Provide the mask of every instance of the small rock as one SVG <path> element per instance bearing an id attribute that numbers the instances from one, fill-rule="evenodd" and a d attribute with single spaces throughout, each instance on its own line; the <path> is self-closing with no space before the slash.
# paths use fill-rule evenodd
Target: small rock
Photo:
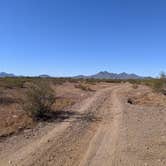
<path id="1" fill-rule="evenodd" d="M 29 139 L 29 136 L 25 136 L 26 139 Z"/>
<path id="2" fill-rule="evenodd" d="M 26 129 L 25 131 L 24 129 L 24 133 L 26 133 L 30 132 L 30 129 Z"/>
<path id="3" fill-rule="evenodd" d="M 8 164 L 9 162 L 10 166 L 12 163 L 13 162 L 9 160 Z"/>

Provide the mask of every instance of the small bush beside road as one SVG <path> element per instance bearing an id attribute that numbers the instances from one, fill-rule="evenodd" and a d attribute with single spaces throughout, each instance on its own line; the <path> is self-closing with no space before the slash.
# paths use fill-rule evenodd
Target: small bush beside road
<path id="1" fill-rule="evenodd" d="M 51 109 L 52 106 L 55 101 L 55 96 L 52 90 L 48 84 L 42 81 L 39 82 L 35 84 L 32 84 L 27 92 L 27 99 L 25 105 L 24 103 L 24 108 L 27 113 L 34 119 L 40 119 L 44 118 Z"/>

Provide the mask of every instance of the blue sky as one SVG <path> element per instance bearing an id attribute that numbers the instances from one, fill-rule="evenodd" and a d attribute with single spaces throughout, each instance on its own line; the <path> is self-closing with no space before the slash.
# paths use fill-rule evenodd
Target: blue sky
<path id="1" fill-rule="evenodd" d="M 156 76 L 162 70 L 166 70 L 166 0 L 0 0 L 0 71 L 10 72 L 21 75 L 30 75 L 47 74 L 55 76 L 67 76 L 81 74 L 93 74 L 102 70 L 107 70 L 111 72 L 124 72 L 135 73 L 141 75 L 149 75 Z"/>

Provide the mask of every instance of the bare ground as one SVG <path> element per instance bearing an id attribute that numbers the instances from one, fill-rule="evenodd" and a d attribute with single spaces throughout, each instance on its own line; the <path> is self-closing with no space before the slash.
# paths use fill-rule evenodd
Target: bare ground
<path id="1" fill-rule="evenodd" d="M 68 118 L 60 123 L 50 123 L 43 126 L 40 124 L 33 130 L 25 130 L 23 134 L 10 137 L 0 142 L 0 165 L 3 166 L 60 166 L 166 166 L 166 111 L 164 106 L 156 105 L 155 101 L 149 105 L 141 102 L 134 104 L 130 104 L 127 102 L 129 97 L 131 98 L 140 97 L 141 95 L 149 92 L 148 88 L 142 87 L 134 90 L 130 84 L 118 84 L 116 85 L 111 85 L 101 89 L 92 96 L 88 97 L 78 104 L 73 106 L 72 112 Z"/>

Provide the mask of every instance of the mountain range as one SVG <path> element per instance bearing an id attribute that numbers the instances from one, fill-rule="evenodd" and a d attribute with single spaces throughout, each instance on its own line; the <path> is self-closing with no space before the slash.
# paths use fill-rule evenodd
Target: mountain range
<path id="1" fill-rule="evenodd" d="M 146 77 L 139 76 L 135 74 L 129 74 L 124 72 L 122 73 L 116 74 L 118 73 L 111 73 L 106 71 L 102 71 L 98 73 L 93 75 L 87 76 L 83 75 L 79 75 L 71 78 L 81 78 L 88 79 L 86 78 L 102 79 L 143 79 Z M 0 78 L 9 77 L 20 77 L 16 75 L 11 73 L 1 72 L 0 73 Z M 40 75 L 37 77 L 46 78 L 50 77 L 52 76 L 46 75 Z"/>
<path id="2" fill-rule="evenodd" d="M 11 73 L 1 72 L 0 71 L 0 76 L 1 78 L 8 77 L 17 77 L 15 75 Z"/>
<path id="3" fill-rule="evenodd" d="M 116 74 L 118 73 L 112 73 L 105 71 L 101 71 L 103 72 L 100 72 L 94 75 L 87 76 L 81 75 L 73 77 L 76 78 L 86 78 L 84 79 L 88 78 L 101 79 L 143 79 L 146 77 L 139 76 L 135 74 L 129 74 L 124 72 L 122 73 Z"/>
<path id="4" fill-rule="evenodd" d="M 0 78 L 11 77 L 25 77 L 23 76 L 19 76 L 11 73 L 1 72 L 0 73 Z M 44 74 L 42 75 L 36 76 L 42 78 L 46 78 L 51 77 L 51 76 Z"/>

